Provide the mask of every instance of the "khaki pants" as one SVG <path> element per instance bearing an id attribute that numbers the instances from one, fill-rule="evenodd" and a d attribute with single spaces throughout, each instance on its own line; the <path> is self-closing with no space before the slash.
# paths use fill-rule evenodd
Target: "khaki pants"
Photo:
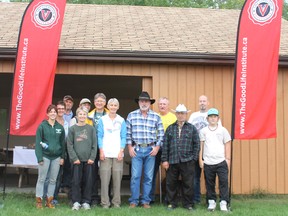
<path id="1" fill-rule="evenodd" d="M 108 207 L 110 206 L 109 195 L 109 184 L 111 177 L 111 172 L 112 170 L 113 188 L 113 195 L 112 204 L 115 206 L 120 206 L 121 204 L 121 192 L 120 194 L 122 176 L 123 172 L 123 160 L 118 162 L 117 158 L 105 158 L 105 160 L 104 161 L 100 161 L 100 168 L 101 190 L 101 204 L 104 208 L 104 206 Z"/>

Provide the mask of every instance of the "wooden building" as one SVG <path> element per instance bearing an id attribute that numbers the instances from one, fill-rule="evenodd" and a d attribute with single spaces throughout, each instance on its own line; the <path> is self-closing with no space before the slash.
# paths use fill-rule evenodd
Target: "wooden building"
<path id="1" fill-rule="evenodd" d="M 67 4 L 60 43 L 53 101 L 60 100 L 64 95 L 69 94 L 75 98 L 75 109 L 83 96 L 92 99 L 95 93 L 102 92 L 106 94 L 108 98 L 115 97 L 120 101 L 120 114 L 125 117 L 132 110 L 136 109 L 137 105 L 134 101 L 143 89 L 148 91 L 153 98 L 157 99 L 162 96 L 167 96 L 170 100 L 170 108 L 175 108 L 179 103 L 183 103 L 193 111 L 198 110 L 198 97 L 203 94 L 208 96 L 211 106 L 219 109 L 223 125 L 231 132 L 231 118 L 236 36 L 239 14 L 240 10 L 222 10 L 187 8 L 172 8 L 150 7 L 93 5 L 75 5 Z M 233 151 L 232 194 L 245 194 L 250 193 L 254 190 L 263 190 L 270 193 L 281 194 L 288 193 L 288 129 L 288 67 L 288 22 L 282 19 L 281 45 L 278 76 L 277 109 L 277 131 L 278 135 L 277 139 L 246 141 L 233 140 Z M 5 145 L 5 121 L 10 105 L 11 89 L 18 33 L 22 15 L 27 5 L 23 3 L 0 3 L 0 81 L 1 147 Z M 34 137 L 11 137 L 11 145 L 26 144 L 33 141 Z M 157 111 L 157 104 L 152 108 Z"/>

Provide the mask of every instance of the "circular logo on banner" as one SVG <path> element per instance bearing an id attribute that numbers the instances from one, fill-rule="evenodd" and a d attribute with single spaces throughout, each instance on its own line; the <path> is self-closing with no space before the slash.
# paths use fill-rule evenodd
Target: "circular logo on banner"
<path id="1" fill-rule="evenodd" d="M 44 2 L 40 2 L 36 5 L 34 7 L 31 14 L 32 21 L 35 25 L 35 26 L 44 30 L 46 29 L 50 29 L 57 24 L 60 16 L 59 14 L 59 10 L 55 4 L 48 1 Z"/>
<path id="2" fill-rule="evenodd" d="M 273 19 L 277 16 L 277 11 L 278 13 L 279 8 L 277 4 L 277 1 L 273 0 L 254 0 L 256 1 L 251 1 L 251 2 L 248 9 L 249 19 L 255 24 L 257 24 L 263 26 L 263 25 L 271 23 Z"/>

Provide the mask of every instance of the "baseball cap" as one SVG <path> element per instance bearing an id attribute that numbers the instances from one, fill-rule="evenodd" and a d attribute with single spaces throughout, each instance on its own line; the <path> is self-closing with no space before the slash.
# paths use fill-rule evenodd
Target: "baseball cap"
<path id="1" fill-rule="evenodd" d="M 70 100 L 73 102 L 74 102 L 74 101 L 71 95 L 66 95 L 65 97 L 64 95 L 63 101 Z"/>
<path id="2" fill-rule="evenodd" d="M 92 104 L 91 103 L 91 102 L 88 98 L 85 98 L 81 99 L 81 100 L 79 104 L 80 105 L 86 103 Z"/>
<path id="3" fill-rule="evenodd" d="M 219 112 L 216 108 L 212 108 L 208 110 L 207 116 L 214 115 L 215 115 L 219 116 Z"/>

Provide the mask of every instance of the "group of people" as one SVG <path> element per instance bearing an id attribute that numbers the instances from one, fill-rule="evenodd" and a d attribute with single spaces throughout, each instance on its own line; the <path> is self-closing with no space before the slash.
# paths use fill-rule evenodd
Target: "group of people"
<path id="1" fill-rule="evenodd" d="M 138 206 L 145 208 L 151 208 L 151 204 L 155 202 L 156 177 L 161 163 L 166 172 L 166 195 L 167 209 L 172 210 L 178 206 L 177 194 L 179 177 L 182 182 L 182 197 L 183 207 L 193 211 L 195 203 L 200 203 L 201 194 L 200 186 L 201 170 L 204 169 L 206 188 L 206 198 L 209 210 L 214 211 L 217 205 L 215 187 L 215 179 L 217 174 L 219 178 L 220 200 L 220 209 L 226 212 L 229 201 L 228 182 L 228 173 L 230 164 L 231 152 L 230 135 L 221 123 L 218 110 L 214 108 L 208 110 L 208 98 L 203 95 L 199 97 L 199 103 L 200 111 L 193 113 L 188 120 L 189 111 L 182 103 L 177 106 L 173 114 L 170 110 L 168 97 L 161 97 L 158 102 L 159 113 L 154 112 L 150 106 L 156 102 L 144 90 L 135 101 L 140 108 L 129 113 L 126 120 L 116 113 L 120 106 L 119 102 L 115 97 L 108 100 L 106 109 L 106 96 L 102 93 L 97 93 L 94 97 L 95 108 L 90 113 L 91 101 L 86 98 L 81 99 L 75 118 L 72 111 L 73 99 L 69 94 L 55 106 L 50 104 L 47 110 L 47 119 L 39 125 L 36 135 L 35 151 L 38 163 L 38 178 L 36 186 L 36 208 L 43 208 L 42 200 L 46 199 L 45 207 L 54 208 L 57 203 L 58 195 L 61 186 L 70 188 L 69 198 L 72 202 L 72 210 L 89 209 L 91 205 L 101 202 L 102 208 L 121 207 L 121 184 L 123 172 L 123 166 L 124 150 L 127 144 L 128 151 L 131 158 L 131 171 L 129 207 L 134 208 Z M 98 163 L 101 183 L 101 197 L 99 202 L 97 177 L 98 173 Z M 114 195 L 110 197 L 111 187 Z"/>

